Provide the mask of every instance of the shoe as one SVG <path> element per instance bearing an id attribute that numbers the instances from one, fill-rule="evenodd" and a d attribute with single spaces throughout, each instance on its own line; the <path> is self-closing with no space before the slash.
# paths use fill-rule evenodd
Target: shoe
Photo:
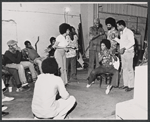
<path id="1" fill-rule="evenodd" d="M 6 97 L 2 99 L 2 102 L 9 101 L 15 100 L 14 99 L 14 97 Z"/>
<path id="2" fill-rule="evenodd" d="M 113 86 L 113 88 L 118 88 L 118 86 Z"/>
<path id="3" fill-rule="evenodd" d="M 30 90 L 30 88 L 26 88 L 20 87 L 21 88 L 17 88 L 16 92 L 26 92 Z"/>
<path id="4" fill-rule="evenodd" d="M 2 107 L 2 111 L 6 110 L 8 107 L 3 105 Z"/>
<path id="5" fill-rule="evenodd" d="M 3 91 L 4 94 L 8 89 L 9 88 L 4 88 Z"/>
<path id="6" fill-rule="evenodd" d="M 127 86 L 123 86 L 119 87 L 119 89 L 125 89 L 129 87 Z"/>
<path id="7" fill-rule="evenodd" d="M 36 82 L 37 78 L 38 77 L 34 78 L 33 77 L 33 82 Z"/>
<path id="8" fill-rule="evenodd" d="M 112 85 L 108 85 L 106 90 L 105 93 L 108 94 L 109 94 L 109 93 L 113 87 Z"/>
<path id="9" fill-rule="evenodd" d="M 30 88 L 29 85 L 25 85 L 27 86 L 24 86 L 21 88 L 28 89 Z"/>
<path id="10" fill-rule="evenodd" d="M 94 80 L 91 84 L 87 84 L 86 88 L 87 87 L 88 89 L 93 83 L 94 85 Z"/>
<path id="11" fill-rule="evenodd" d="M 128 92 L 134 89 L 135 88 L 129 88 L 125 89 L 126 92 Z"/>
<path id="12" fill-rule="evenodd" d="M 23 83 L 22 86 L 23 87 L 29 84 L 27 83 Z"/>
<path id="13" fill-rule="evenodd" d="M 8 112 L 3 112 L 2 110 L 2 117 L 8 115 L 10 113 Z"/>

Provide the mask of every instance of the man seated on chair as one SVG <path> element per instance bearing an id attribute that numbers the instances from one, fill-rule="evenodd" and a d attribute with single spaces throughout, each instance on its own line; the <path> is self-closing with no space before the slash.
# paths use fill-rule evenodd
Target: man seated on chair
<path id="1" fill-rule="evenodd" d="M 30 62 L 35 63 L 33 64 L 38 64 L 38 68 L 39 66 L 40 73 L 43 73 L 41 68 L 42 60 L 43 62 L 44 58 L 40 57 L 36 50 L 35 50 L 31 44 L 31 42 L 27 40 L 27 41 L 24 42 L 26 48 L 22 50 L 27 56 Z"/>
<path id="2" fill-rule="evenodd" d="M 32 63 L 26 60 L 25 62 L 22 58 L 22 55 L 20 47 L 19 48 L 17 44 L 18 42 L 14 40 L 11 40 L 7 42 L 7 44 L 9 48 L 5 53 L 4 55 L 5 57 L 5 61 L 6 65 L 5 66 L 9 68 L 14 68 L 18 70 L 19 77 L 22 84 L 22 86 L 28 86 L 27 80 L 25 74 L 25 68 L 29 68 L 30 71 L 32 76 L 33 81 L 34 81 L 38 78 L 37 77 L 34 67 Z"/>
<path id="3" fill-rule="evenodd" d="M 106 39 L 103 39 L 100 44 L 101 46 L 101 50 L 99 54 L 99 61 L 101 64 L 100 66 L 95 69 L 91 72 L 89 77 L 88 80 L 87 88 L 88 88 L 94 83 L 94 79 L 95 80 L 97 75 L 103 73 L 111 73 L 113 74 L 111 84 L 107 86 L 106 93 L 107 95 L 113 87 L 113 86 L 117 86 L 118 80 L 118 70 L 114 68 L 113 64 L 113 60 L 117 61 L 117 57 L 114 55 L 112 55 L 112 54 L 109 49 L 110 49 L 111 45 L 110 41 Z"/>
<path id="4" fill-rule="evenodd" d="M 32 111 L 35 117 L 41 119 L 64 119 L 68 113 L 74 106 L 76 101 L 74 97 L 74 96 L 69 95 L 69 94 L 66 89 L 62 79 L 61 78 L 58 74 L 59 70 L 58 69 L 58 65 L 55 59 L 56 58 L 47 58 L 42 62 L 42 66 L 43 74 L 40 74 L 35 84 L 34 93 L 33 92 L 32 106 L 31 104 Z M 61 98 L 57 100 L 56 99 L 57 94 L 59 94 Z"/>

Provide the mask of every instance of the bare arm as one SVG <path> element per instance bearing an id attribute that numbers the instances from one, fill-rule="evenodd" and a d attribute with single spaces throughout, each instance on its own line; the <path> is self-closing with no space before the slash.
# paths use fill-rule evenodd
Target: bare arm
<path id="1" fill-rule="evenodd" d="M 36 43 L 35 44 L 35 49 L 37 52 L 37 44 L 39 41 L 39 37 L 38 35 L 38 39 Z"/>

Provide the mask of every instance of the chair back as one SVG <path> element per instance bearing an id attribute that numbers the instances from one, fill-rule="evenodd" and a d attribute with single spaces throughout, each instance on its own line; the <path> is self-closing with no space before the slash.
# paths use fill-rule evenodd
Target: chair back
<path id="1" fill-rule="evenodd" d="M 117 61 L 114 60 L 114 58 L 112 58 L 113 62 L 112 60 L 114 68 L 118 70 L 119 70 L 120 65 L 120 61 L 118 57 L 117 56 Z"/>

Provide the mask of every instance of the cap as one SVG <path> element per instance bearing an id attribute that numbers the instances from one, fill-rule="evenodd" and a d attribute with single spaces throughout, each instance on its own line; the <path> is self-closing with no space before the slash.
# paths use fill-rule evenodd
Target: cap
<path id="1" fill-rule="evenodd" d="M 17 41 L 13 40 L 9 40 L 7 43 L 8 46 L 13 46 L 18 43 Z"/>

